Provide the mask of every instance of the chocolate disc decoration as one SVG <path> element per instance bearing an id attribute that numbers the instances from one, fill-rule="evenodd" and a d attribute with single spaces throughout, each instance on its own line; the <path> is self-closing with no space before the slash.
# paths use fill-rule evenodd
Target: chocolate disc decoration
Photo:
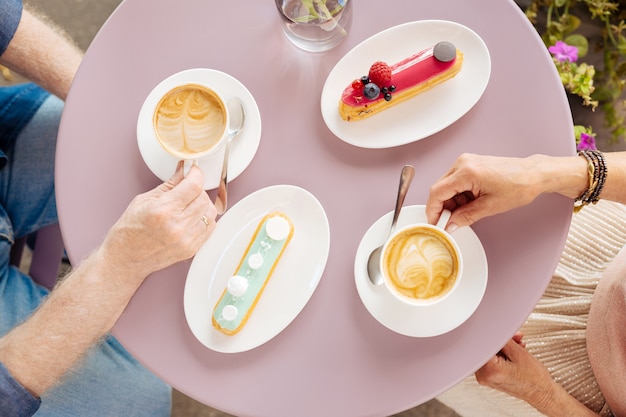
<path id="1" fill-rule="evenodd" d="M 436 44 L 433 48 L 433 54 L 436 59 L 442 62 L 448 62 L 453 60 L 456 56 L 456 47 L 451 42 L 443 41 Z"/>

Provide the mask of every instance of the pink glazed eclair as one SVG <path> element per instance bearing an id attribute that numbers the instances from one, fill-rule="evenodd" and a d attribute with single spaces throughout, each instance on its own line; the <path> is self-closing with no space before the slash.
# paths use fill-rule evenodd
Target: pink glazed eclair
<path id="1" fill-rule="evenodd" d="M 343 120 L 350 121 L 361 120 L 424 92 L 454 77 L 460 72 L 463 62 L 463 54 L 452 43 L 444 41 L 438 43 L 411 56 L 391 66 L 381 61 L 375 62 L 370 68 L 368 75 L 354 81 L 343 90 L 338 109 Z"/>

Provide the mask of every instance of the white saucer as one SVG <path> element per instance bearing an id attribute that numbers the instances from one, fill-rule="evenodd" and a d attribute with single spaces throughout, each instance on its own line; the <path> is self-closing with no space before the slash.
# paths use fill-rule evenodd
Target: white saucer
<path id="1" fill-rule="evenodd" d="M 407 336 L 418 337 L 430 337 L 444 334 L 458 327 L 472 315 L 482 300 L 486 287 L 488 275 L 487 259 L 482 245 L 478 237 L 470 227 L 461 228 L 453 233 L 463 255 L 464 265 L 463 278 L 456 292 L 438 304 L 429 306 L 412 306 L 398 302 L 383 284 L 376 286 L 370 282 L 367 271 L 367 262 L 370 252 L 383 243 L 389 232 L 393 213 L 389 212 L 374 223 L 365 234 L 360 243 L 356 253 L 354 270 L 356 287 L 363 304 L 376 320 L 391 330 Z M 426 221 L 424 206 L 404 206 L 397 222 L 398 228 L 414 222 Z"/>
<path id="2" fill-rule="evenodd" d="M 196 338 L 205 346 L 215 351 L 229 353 L 247 351 L 265 343 L 277 335 L 291 323 L 305 306 L 319 283 L 327 261 L 330 244 L 330 233 L 328 220 L 321 204 L 311 193 L 299 187 L 288 185 L 276 185 L 258 190 L 238 202 L 221 217 L 212 235 L 196 254 L 188 272 L 184 293 L 184 310 L 189 327 Z M 225 287 L 227 280 L 236 269 L 253 233 L 262 217 L 271 211 L 281 211 L 291 218 L 294 228 L 294 233 L 247 323 L 236 335 L 228 336 L 212 327 L 212 311 Z"/>
<path id="3" fill-rule="evenodd" d="M 232 141 L 230 149 L 230 159 L 228 169 L 228 179 L 232 180 L 242 173 L 254 157 L 259 145 L 261 134 L 261 117 L 256 101 L 247 88 L 235 78 L 225 73 L 210 69 L 199 68 L 186 70 L 175 74 L 167 79 L 169 85 L 173 85 L 194 82 L 205 82 L 210 85 L 220 85 L 220 92 L 226 101 L 235 96 L 240 98 L 244 106 L 245 116 L 245 125 L 239 136 Z M 137 139 L 140 152 L 148 168 L 159 178 L 164 181 L 168 180 L 173 174 L 179 160 L 168 153 L 161 147 L 156 138 L 152 126 L 152 116 L 159 99 L 169 88 L 165 86 L 163 91 L 156 87 L 148 96 L 139 112 L 137 127 Z M 215 189 L 219 184 L 219 175 L 205 178 L 205 190 Z M 198 165 L 203 169 L 203 161 L 199 160 Z"/>

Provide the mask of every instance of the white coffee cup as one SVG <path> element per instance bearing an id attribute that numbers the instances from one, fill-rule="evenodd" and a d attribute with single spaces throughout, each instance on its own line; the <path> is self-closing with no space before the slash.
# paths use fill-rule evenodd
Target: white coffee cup
<path id="1" fill-rule="evenodd" d="M 162 153 L 153 153 L 151 161 L 153 165 L 164 163 L 172 158 L 185 161 L 185 175 L 193 164 L 201 166 L 205 177 L 205 184 L 216 183 L 220 178 L 229 131 L 230 117 L 227 104 L 228 99 L 220 91 L 220 86 L 203 79 L 195 79 L 189 75 L 191 71 L 187 70 L 169 76 L 157 84 L 149 94 L 139 115 L 138 130 L 138 138 L 143 132 L 144 138 L 151 137 L 156 143 L 156 149 L 161 149 Z M 172 107 L 173 112 L 167 115 L 159 114 L 168 99 L 176 99 L 177 93 L 181 103 Z M 172 138 L 184 138 L 184 140 L 198 140 L 195 145 L 186 149 L 182 146 L 175 146 Z M 196 90 L 195 94 L 179 94 L 186 89 Z M 206 143 L 202 145 L 202 133 L 206 133 Z M 169 178 L 173 171 L 163 176 Z M 192 121 L 186 125 L 185 120 Z"/>
<path id="2" fill-rule="evenodd" d="M 395 298 L 404 303 L 417 306 L 430 305 L 441 302 L 457 289 L 463 274 L 463 261 L 462 254 L 457 243 L 452 235 L 444 230 L 450 216 L 450 211 L 444 210 L 437 225 L 431 225 L 427 223 L 417 223 L 408 225 L 394 232 L 385 243 L 382 250 L 380 265 L 386 287 Z"/>
<path id="3" fill-rule="evenodd" d="M 217 152 L 226 139 L 229 122 L 229 116 L 226 102 L 217 90 L 207 85 L 199 83 L 187 83 L 173 86 L 161 96 L 155 107 L 153 115 L 153 126 L 156 137 L 163 149 L 179 159 L 188 160 L 198 160 Z"/>

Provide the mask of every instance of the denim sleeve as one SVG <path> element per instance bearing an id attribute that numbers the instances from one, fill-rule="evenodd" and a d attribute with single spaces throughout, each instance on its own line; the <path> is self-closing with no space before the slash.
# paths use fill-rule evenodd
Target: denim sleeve
<path id="1" fill-rule="evenodd" d="M 34 396 L 15 380 L 1 362 L 0 364 L 0 409 L 2 412 L 2 416 L 13 417 L 30 417 L 37 411 L 41 403 L 40 399 Z"/>
<path id="2" fill-rule="evenodd" d="M 9 43 L 12 39 L 18 26 L 22 13 L 22 0 L 0 0 L 0 56 L 4 53 Z"/>

